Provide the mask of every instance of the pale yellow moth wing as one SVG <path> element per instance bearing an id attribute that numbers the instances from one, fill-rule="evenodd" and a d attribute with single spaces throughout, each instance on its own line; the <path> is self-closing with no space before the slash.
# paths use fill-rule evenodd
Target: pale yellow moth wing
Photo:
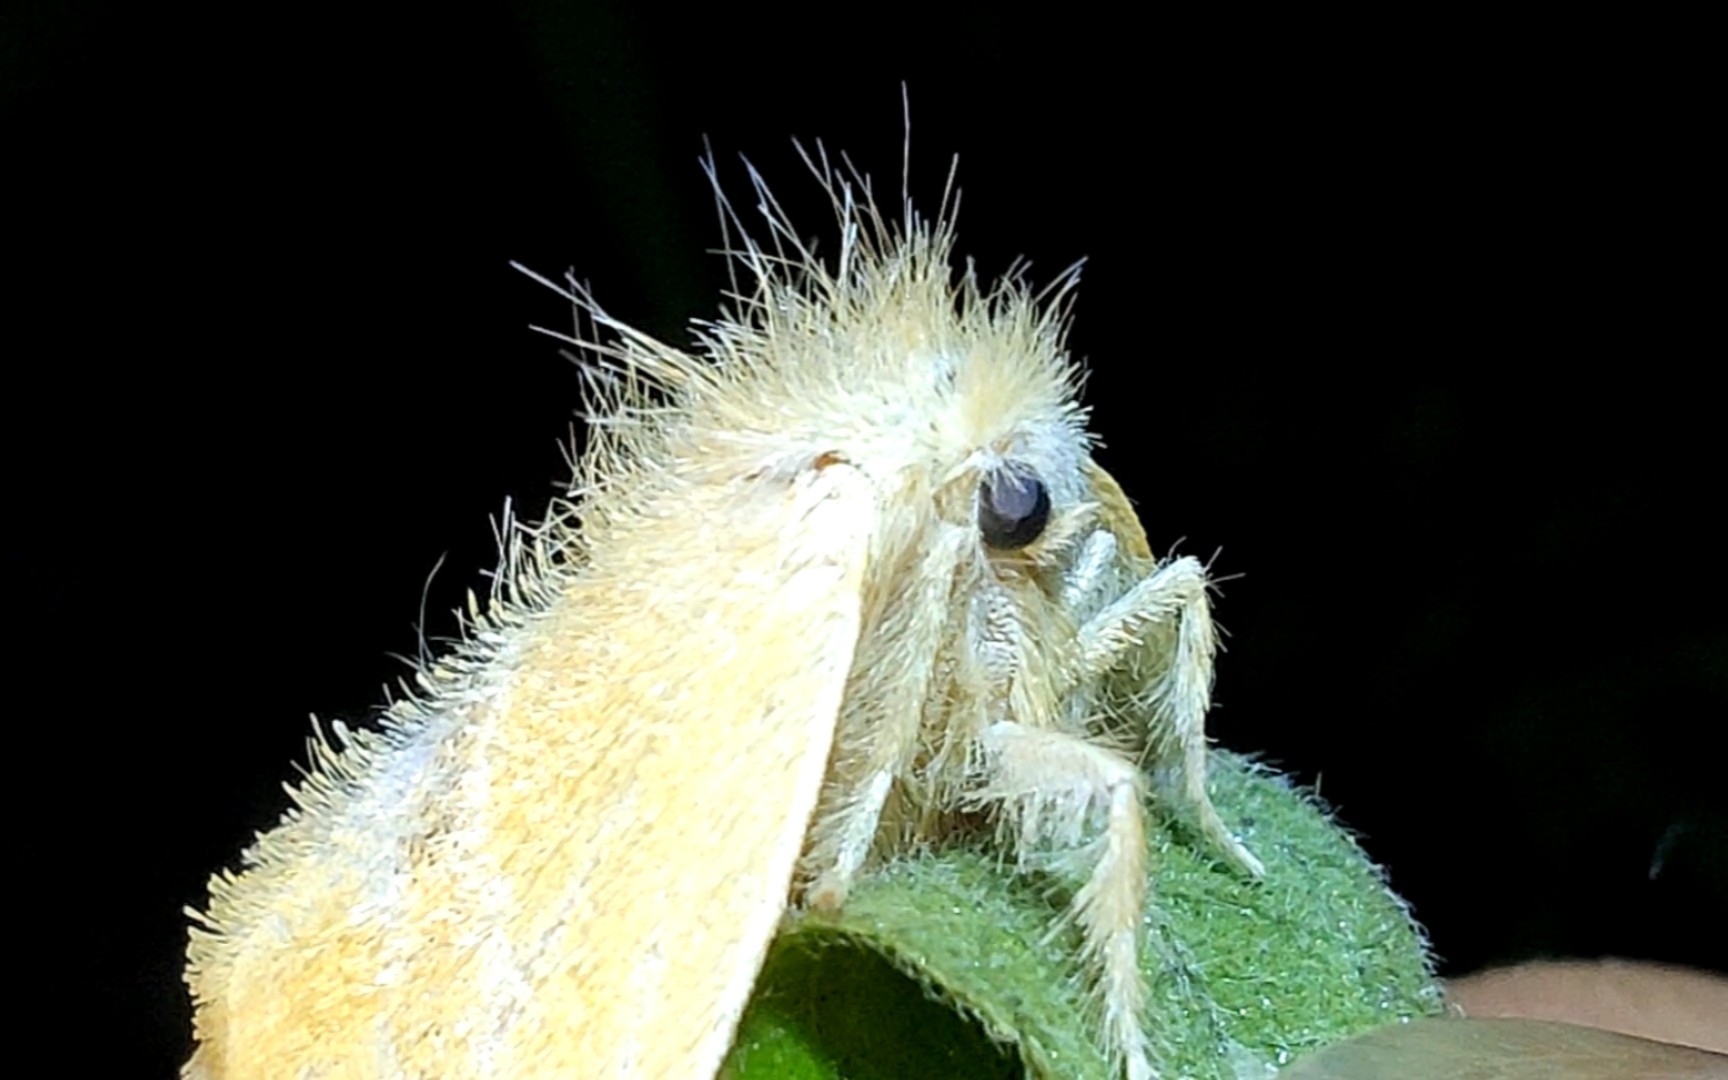
<path id="1" fill-rule="evenodd" d="M 850 465 L 821 459 L 786 473 L 682 486 L 594 543 L 589 560 L 489 658 L 466 697 L 391 748 L 362 751 L 362 763 L 328 768 L 361 776 L 350 798 L 306 799 L 307 811 L 262 840 L 245 875 L 218 883 L 191 970 L 200 1044 L 186 1074 L 213 1077 L 712 1077 L 723 1058 L 781 915 L 823 777 L 860 628 L 860 594 L 874 511 L 869 485 Z M 629 566 L 608 563 L 612 550 L 629 550 Z M 395 822 L 419 823 L 405 839 Z"/>
<path id="2" fill-rule="evenodd" d="M 874 509 L 869 488 L 850 466 L 835 464 L 808 474 L 777 513 L 711 518 L 729 532 L 723 550 L 743 555 L 732 567 L 697 564 L 690 586 L 702 599 L 701 610 L 673 595 L 657 617 L 648 612 L 662 598 L 643 596 L 645 618 L 619 646 L 642 659 L 676 649 L 681 662 L 624 662 L 636 691 L 605 701 L 631 750 L 593 749 L 618 763 L 593 820 L 603 829 L 570 866 L 593 881 L 599 938 L 579 926 L 570 942 L 578 1055 L 569 1063 L 602 1075 L 707 1077 L 719 1068 L 781 915 L 823 776 L 859 631 L 862 578 Z M 668 547 L 689 559 L 689 529 L 701 522 L 672 523 L 687 535 Z M 668 670 L 692 673 L 686 686 L 665 686 Z"/>
<path id="3" fill-rule="evenodd" d="M 1100 506 L 1100 523 L 1116 537 L 1125 553 L 1138 560 L 1153 562 L 1154 557 L 1143 527 L 1128 497 L 1111 475 L 1095 463 L 1088 461 L 1085 467 L 1096 500 Z"/>

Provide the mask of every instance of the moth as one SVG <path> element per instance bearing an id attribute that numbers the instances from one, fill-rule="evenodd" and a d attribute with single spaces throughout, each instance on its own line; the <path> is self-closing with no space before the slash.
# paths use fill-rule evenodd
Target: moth
<path id="1" fill-rule="evenodd" d="M 462 644 L 419 672 L 417 694 L 390 707 L 380 728 L 319 735 L 292 810 L 211 883 L 208 908 L 193 915 L 187 974 L 196 1012 L 189 1077 L 711 1077 L 721 1063 L 777 925 L 789 906 L 836 910 L 867 866 L 978 829 L 1022 870 L 1062 863 L 1078 874 L 1071 902 L 1102 1041 L 1126 1078 L 1154 1076 L 1139 950 L 1148 895 L 1147 802 L 1154 786 L 1172 797 L 1205 840 L 1246 875 L 1262 869 L 1207 797 L 1205 725 L 1216 649 L 1205 568 L 1193 558 L 1156 559 L 1124 491 L 1095 461 L 1065 336 L 1077 267 L 1037 294 L 1016 273 L 990 286 L 949 264 L 955 238 L 948 194 L 935 218 L 883 215 L 862 176 L 816 152 L 805 159 L 833 201 L 841 235 L 830 262 L 802 240 L 753 170 L 760 236 L 727 241 L 740 286 L 722 317 L 696 326 L 694 351 L 677 349 L 610 319 L 574 282 L 557 285 L 597 331 L 565 338 L 586 352 L 591 435 L 568 494 L 538 526 L 504 522 L 501 565 L 486 604 L 472 601 Z"/>

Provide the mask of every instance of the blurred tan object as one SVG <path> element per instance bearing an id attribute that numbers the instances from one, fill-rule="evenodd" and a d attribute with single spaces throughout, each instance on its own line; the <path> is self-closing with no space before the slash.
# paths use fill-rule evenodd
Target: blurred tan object
<path id="1" fill-rule="evenodd" d="M 1333 1045 L 1302 1058 L 1280 1073 L 1280 1080 L 1403 1080 L 1407 1078 L 1456 1078 L 1463 1080 L 1717 1080 L 1728 1078 L 1728 1057 L 1684 1046 L 1638 1038 L 1579 1025 L 1519 1019 L 1434 1018 L 1393 1025 Z"/>
<path id="2" fill-rule="evenodd" d="M 1458 1016 L 1390 1025 L 1305 1056 L 1280 1074 L 1281 1080 L 1381 1080 L 1410 1077 L 1451 1077 L 1479 1080 L 1728 1080 L 1728 978 L 1640 961 L 1539 961 L 1480 973 L 1449 982 L 1446 995 Z"/>
<path id="3" fill-rule="evenodd" d="M 1479 972 L 1447 983 L 1447 998 L 1470 1018 L 1513 1017 L 1579 1024 L 1728 1054 L 1728 978 L 1697 971 L 1644 962 L 1608 959 L 1599 961 L 1544 961 Z"/>

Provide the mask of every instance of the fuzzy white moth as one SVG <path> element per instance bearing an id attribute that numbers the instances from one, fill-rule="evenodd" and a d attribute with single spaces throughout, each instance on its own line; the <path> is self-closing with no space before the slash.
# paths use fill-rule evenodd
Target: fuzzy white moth
<path id="1" fill-rule="evenodd" d="M 587 381 L 599 400 L 570 497 L 533 529 L 506 522 L 503 563 L 488 605 L 473 604 L 464 644 L 420 674 L 420 695 L 392 707 L 381 730 L 314 740 L 314 766 L 286 818 L 247 850 L 239 874 L 219 873 L 192 935 L 187 976 L 197 1010 L 189 1077 L 707 1077 L 717 1070 L 787 905 L 839 908 L 862 868 L 985 819 L 1020 863 L 1079 859 L 1085 881 L 1072 898 L 1103 1041 L 1125 1077 L 1152 1077 L 1139 946 L 1149 886 L 1145 821 L 1149 769 L 1158 768 L 1202 835 L 1248 874 L 1261 866 L 1224 826 L 1207 796 L 1205 731 L 1214 647 L 1204 568 L 1190 557 L 1158 563 L 1121 488 L 1095 464 L 1063 338 L 1072 271 L 1036 297 L 1016 277 L 990 288 L 951 270 L 952 216 L 884 221 L 867 189 L 818 160 L 814 168 L 834 199 L 843 235 L 832 266 L 805 247 L 757 180 L 769 239 L 743 242 L 734 260 L 752 283 L 722 320 L 700 325 L 697 356 L 610 321 L 574 286 L 564 292 L 617 341 L 569 340 L 598 357 Z"/>

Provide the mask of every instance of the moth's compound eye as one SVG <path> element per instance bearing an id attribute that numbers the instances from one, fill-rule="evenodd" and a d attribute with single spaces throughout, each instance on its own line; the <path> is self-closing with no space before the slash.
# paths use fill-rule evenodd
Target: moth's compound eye
<path id="1" fill-rule="evenodd" d="M 978 520 L 980 531 L 987 546 L 999 550 L 1013 550 L 1025 547 L 1040 536 L 1048 523 L 1051 505 L 1048 490 L 1035 471 L 1026 465 L 1010 464 L 990 472 L 981 483 L 978 501 Z"/>

